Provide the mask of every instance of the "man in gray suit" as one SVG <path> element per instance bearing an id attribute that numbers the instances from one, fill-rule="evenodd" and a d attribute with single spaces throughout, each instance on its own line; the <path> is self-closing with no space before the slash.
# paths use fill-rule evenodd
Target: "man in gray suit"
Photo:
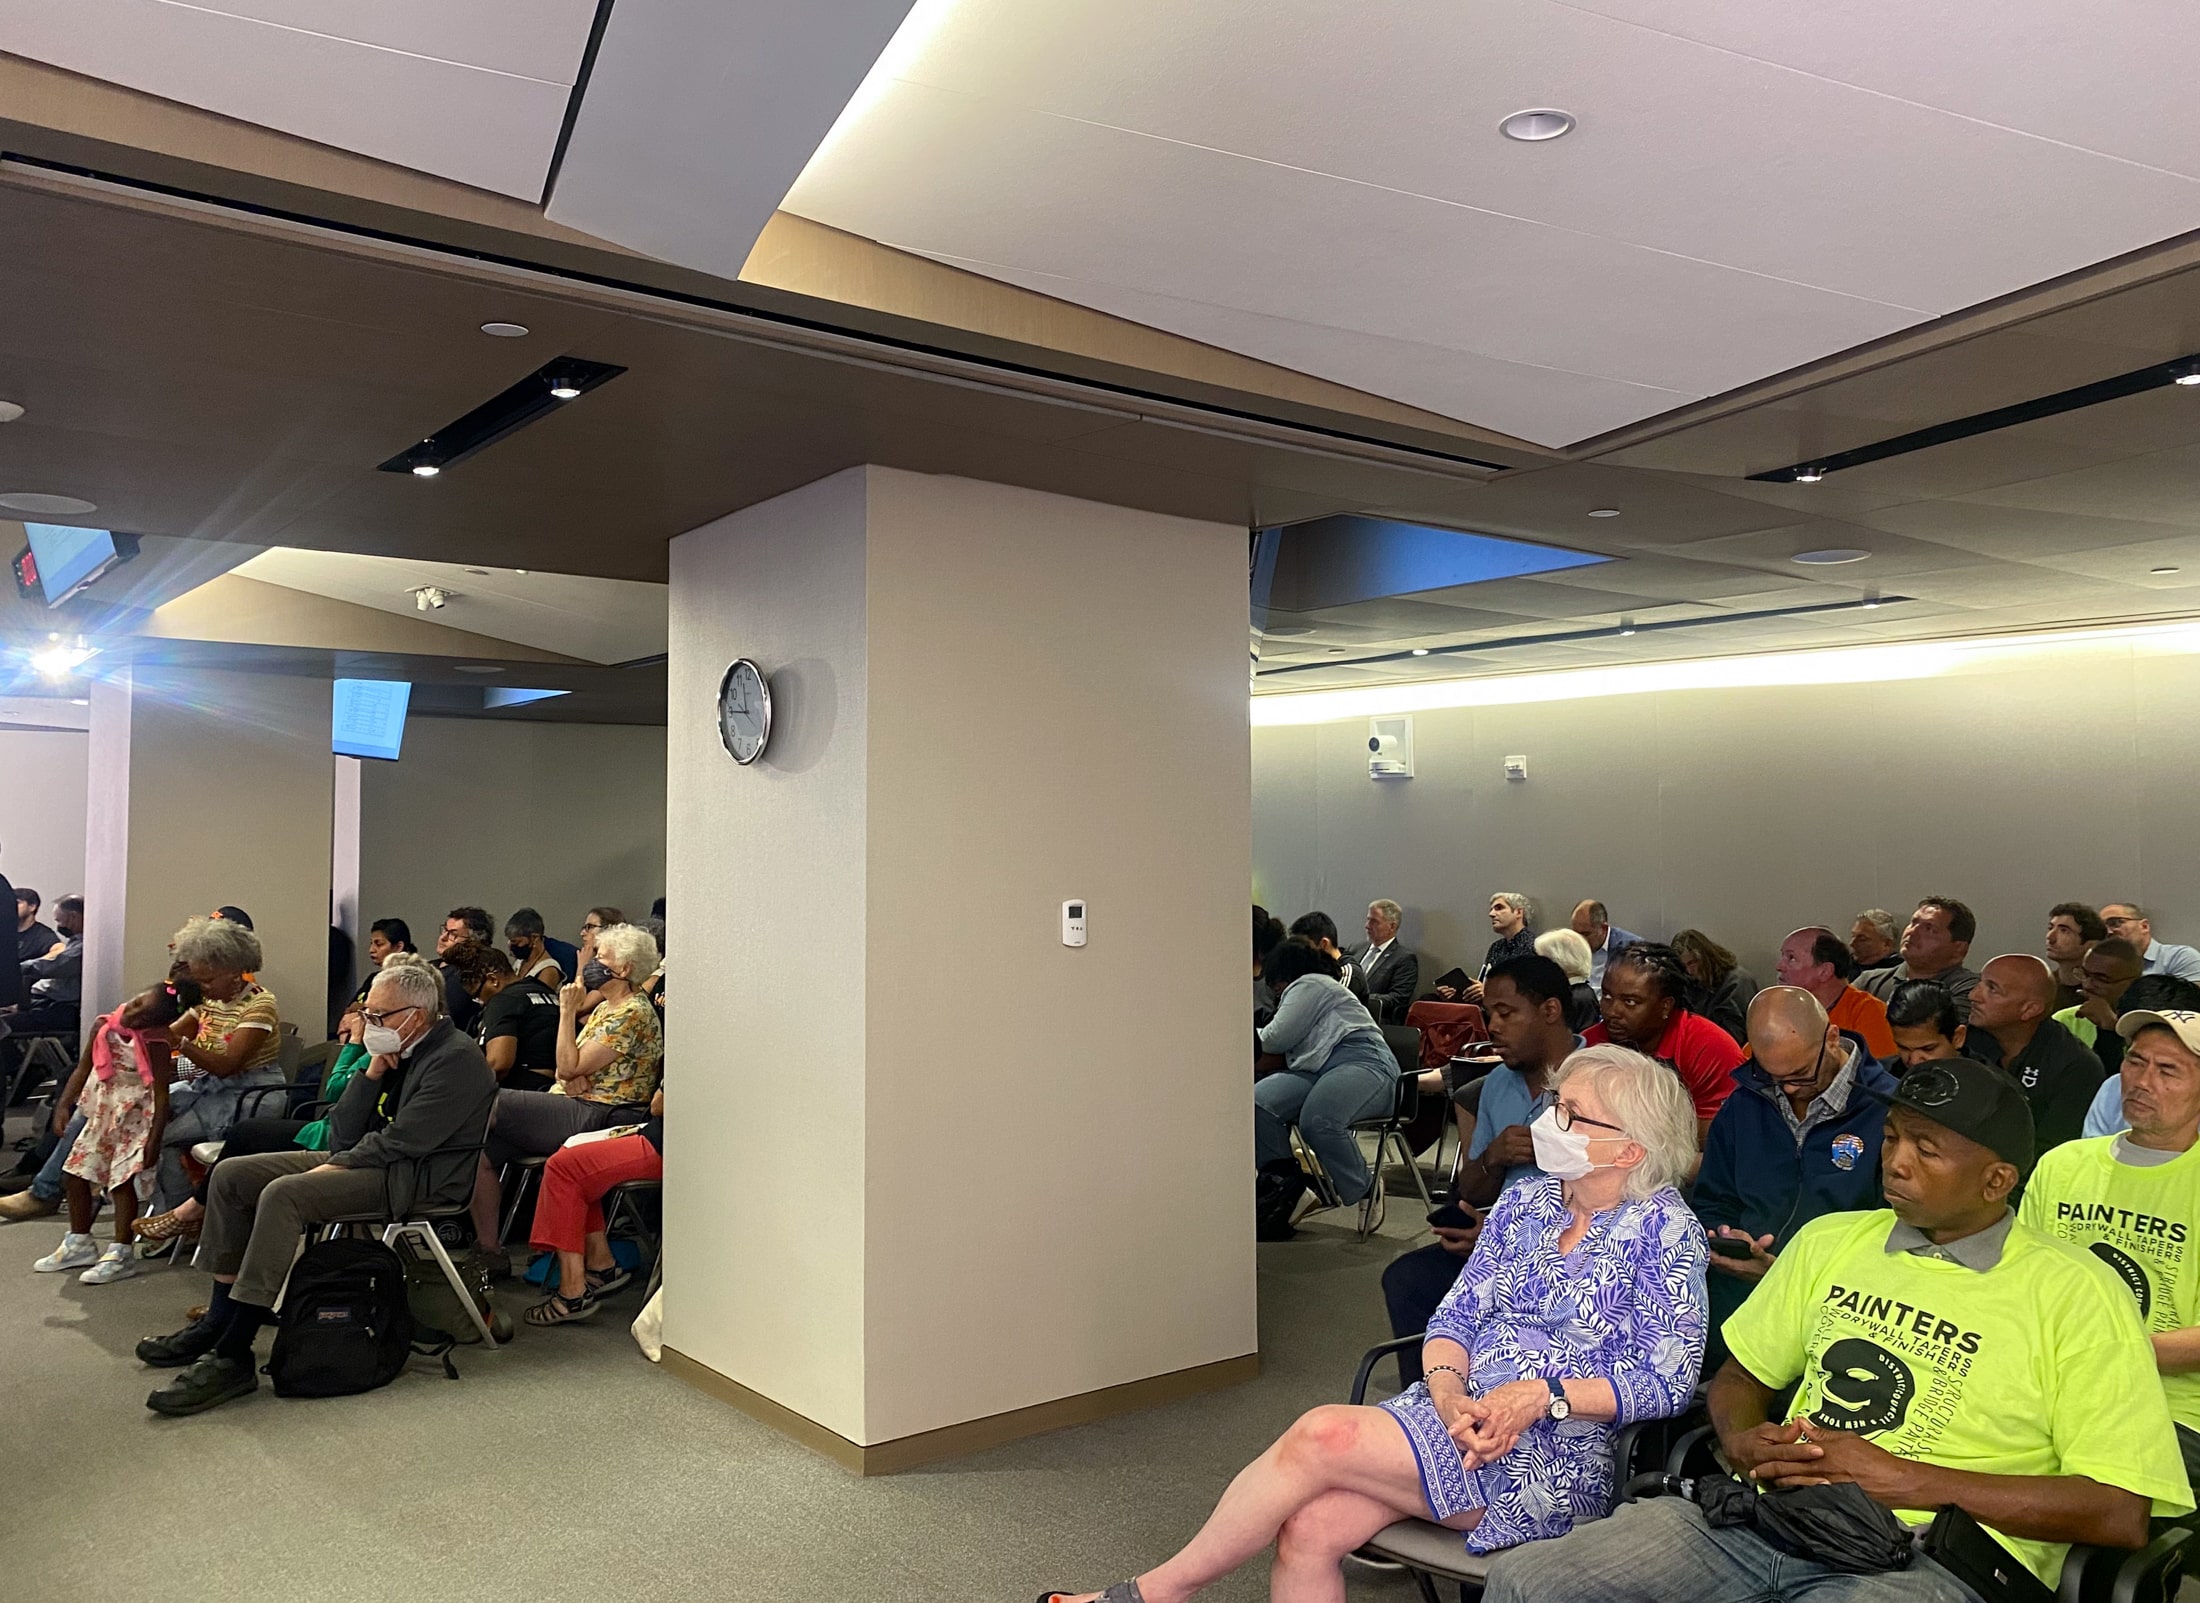
<path id="1" fill-rule="evenodd" d="M 1380 899 L 1369 905 L 1365 926 L 1368 945 L 1352 955 L 1352 990 L 1365 1002 L 1376 1023 L 1402 1023 L 1418 988 L 1418 956 L 1398 943 L 1397 938 L 1402 920 L 1402 908 L 1394 900 Z"/>

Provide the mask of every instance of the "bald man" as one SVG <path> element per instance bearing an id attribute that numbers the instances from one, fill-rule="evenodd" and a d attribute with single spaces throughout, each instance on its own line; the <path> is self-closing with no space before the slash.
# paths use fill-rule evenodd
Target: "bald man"
<path id="1" fill-rule="evenodd" d="M 2057 989 L 2055 974 L 2043 959 L 2029 954 L 2009 954 L 1992 959 L 1981 972 L 1970 1002 L 1969 1028 L 1964 1046 L 1967 1055 L 2000 1067 L 2018 1081 L 2031 1105 L 2039 1152 L 2081 1137 L 2086 1111 L 2105 1077 L 2101 1060 L 2051 1016 Z"/>
<path id="2" fill-rule="evenodd" d="M 1887 1100 L 1898 1085 L 1893 1076 L 1835 1024 L 1810 990 L 1780 984 L 1759 992 L 1748 1010 L 1749 1058 L 1734 1072 L 1735 1090 L 1711 1122 L 1691 1205 L 1713 1240 L 1710 1277 L 1711 1353 L 1725 1355 L 1717 1330 L 1762 1278 L 1794 1232 L 1822 1214 L 1873 1209 L 1883 1205 L 1877 1182 Z"/>

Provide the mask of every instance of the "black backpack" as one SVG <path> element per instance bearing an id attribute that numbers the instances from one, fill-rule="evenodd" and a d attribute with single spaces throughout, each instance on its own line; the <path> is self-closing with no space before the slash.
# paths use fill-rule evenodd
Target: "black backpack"
<path id="1" fill-rule="evenodd" d="M 401 1372 L 414 1351 L 415 1322 L 409 1306 L 405 1269 L 395 1250 L 378 1240 L 340 1238 L 308 1246 L 290 1271 L 271 1355 L 264 1368 L 278 1396 L 333 1396 L 359 1393 L 385 1386 Z M 443 1357 L 447 1375 L 456 1379 L 445 1339 L 428 1354 Z"/>

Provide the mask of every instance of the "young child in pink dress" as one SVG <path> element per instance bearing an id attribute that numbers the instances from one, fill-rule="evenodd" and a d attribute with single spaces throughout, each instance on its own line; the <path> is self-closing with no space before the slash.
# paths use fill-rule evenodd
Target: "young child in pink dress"
<path id="1" fill-rule="evenodd" d="M 96 1021 L 76 1070 L 56 1105 L 81 1112 L 86 1122 L 63 1167 L 70 1228 L 59 1248 L 33 1264 L 40 1273 L 84 1268 L 80 1281 L 97 1286 L 137 1273 L 133 1229 L 139 1207 L 135 1178 L 156 1163 L 166 1114 L 166 1088 L 174 1070 L 166 1028 L 184 1013 L 184 1003 L 173 985 L 157 985 Z M 115 1209 L 113 1244 L 102 1254 L 90 1232 L 98 1194 L 109 1193 Z"/>

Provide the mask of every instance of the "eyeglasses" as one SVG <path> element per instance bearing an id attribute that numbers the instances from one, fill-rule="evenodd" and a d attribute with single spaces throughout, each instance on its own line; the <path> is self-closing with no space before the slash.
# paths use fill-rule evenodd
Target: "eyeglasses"
<path id="1" fill-rule="evenodd" d="M 1592 1126 L 1619 1134 L 1625 1134 L 1621 1126 L 1579 1114 L 1563 1102 L 1553 1103 L 1553 1120 L 1559 1130 L 1568 1131 L 1577 1123 Z"/>
<path id="2" fill-rule="evenodd" d="M 1954 1072 L 1931 1061 L 1912 1069 L 1901 1078 L 1900 1101 L 1923 1108 L 1940 1108 L 1954 1101 L 1961 1091 L 1961 1082 Z"/>
<path id="3" fill-rule="evenodd" d="M 585 934 L 598 932 L 604 927 L 600 921 L 594 919 L 585 922 L 581 927 L 581 932 Z"/>
<path id="4" fill-rule="evenodd" d="M 366 1009 L 361 1012 L 362 1019 L 369 1025 L 380 1026 L 390 1019 L 412 1011 L 418 1011 L 417 1005 L 408 1005 L 397 1009 L 384 1011 Z"/>

